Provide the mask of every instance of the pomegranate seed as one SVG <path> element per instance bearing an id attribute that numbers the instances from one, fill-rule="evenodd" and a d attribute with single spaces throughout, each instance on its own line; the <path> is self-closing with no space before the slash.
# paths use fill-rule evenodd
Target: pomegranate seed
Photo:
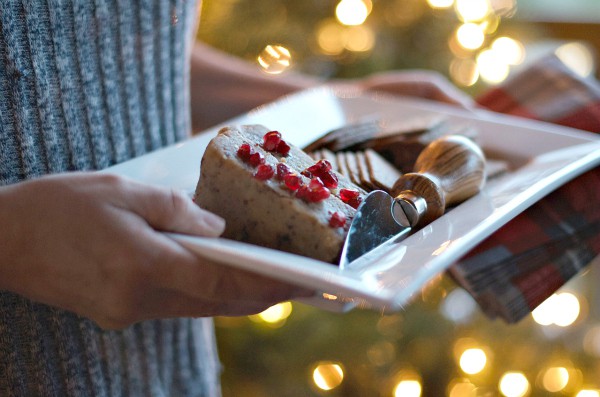
<path id="1" fill-rule="evenodd" d="M 333 172 L 329 171 L 320 175 L 320 178 L 326 187 L 330 189 L 334 189 L 337 188 L 338 184 L 338 178 Z"/>
<path id="2" fill-rule="evenodd" d="M 303 185 L 298 188 L 296 193 L 296 197 L 309 202 L 308 197 L 310 191 L 308 187 L 309 186 Z"/>
<path id="3" fill-rule="evenodd" d="M 340 198 L 343 202 L 347 203 L 350 200 L 359 196 L 360 193 L 356 190 L 348 189 L 340 189 Z"/>
<path id="4" fill-rule="evenodd" d="M 263 137 L 263 147 L 268 151 L 275 151 L 278 147 L 281 141 L 281 135 L 282 134 L 277 131 L 271 131 L 266 133 Z"/>
<path id="5" fill-rule="evenodd" d="M 280 162 L 281 163 L 278 163 L 276 167 L 277 169 L 277 177 L 279 180 L 283 180 L 285 176 L 291 173 L 292 172 L 290 168 L 284 163 Z"/>
<path id="6" fill-rule="evenodd" d="M 309 189 L 314 190 L 320 189 L 324 187 L 325 186 L 321 180 L 321 179 L 317 177 L 312 179 L 311 180 L 309 184 Z"/>
<path id="7" fill-rule="evenodd" d="M 293 191 L 298 190 L 302 185 L 303 187 L 302 180 L 297 174 L 293 173 L 288 173 L 288 174 L 284 176 L 284 183 L 287 188 Z"/>
<path id="8" fill-rule="evenodd" d="M 309 200 L 313 202 L 318 202 L 326 199 L 330 196 L 330 192 L 327 188 L 323 187 L 321 188 L 315 189 L 311 189 L 309 193 Z"/>
<path id="9" fill-rule="evenodd" d="M 318 178 L 313 178 L 309 184 L 301 186 L 298 190 L 296 196 L 308 202 L 318 202 L 324 200 L 330 196 L 330 192 L 324 185 L 322 181 Z"/>
<path id="10" fill-rule="evenodd" d="M 267 180 L 274 176 L 274 168 L 267 164 L 262 164 L 260 165 L 259 165 L 255 174 L 254 175 L 257 179 L 262 180 Z"/>
<path id="11" fill-rule="evenodd" d="M 307 168 L 307 172 L 308 171 L 313 174 L 320 177 L 322 175 L 329 172 L 332 168 L 332 166 L 330 162 L 326 160 L 322 159 L 310 167 Z"/>
<path id="12" fill-rule="evenodd" d="M 356 197 L 351 199 L 346 203 L 355 209 L 357 209 L 361 203 L 362 201 L 362 197 L 358 196 Z"/>
<path id="13" fill-rule="evenodd" d="M 251 147 L 248 143 L 243 143 L 238 149 L 237 154 L 243 161 L 247 162 L 252 154 L 253 154 L 253 151 Z"/>
<path id="14" fill-rule="evenodd" d="M 265 159 L 263 155 L 261 153 L 257 152 L 250 154 L 248 161 L 253 167 L 257 167 L 258 166 L 265 163 Z"/>
<path id="15" fill-rule="evenodd" d="M 347 220 L 345 215 L 343 213 L 339 212 L 334 212 L 331 216 L 329 220 L 329 226 L 333 228 L 344 227 L 344 224 L 345 226 Z"/>
<path id="16" fill-rule="evenodd" d="M 283 156 L 287 156 L 288 155 L 291 148 L 290 147 L 284 140 L 281 140 L 277 146 L 276 151 Z"/>

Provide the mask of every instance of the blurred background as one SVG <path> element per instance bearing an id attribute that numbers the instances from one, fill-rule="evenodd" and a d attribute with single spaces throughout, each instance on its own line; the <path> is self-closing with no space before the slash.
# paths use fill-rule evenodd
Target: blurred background
<path id="1" fill-rule="evenodd" d="M 565 396 L 600 397 L 600 299 L 596 287 L 600 281 L 600 270 L 597 263 L 568 283 L 520 323 L 511 325 L 485 317 L 471 297 L 444 275 L 432 281 L 403 312 L 388 314 L 361 310 L 339 315 L 296 303 L 278 304 L 260 315 L 238 318 L 216 318 L 216 328 L 223 367 L 224 397 L 303 396 L 415 397 L 422 396 L 475 397 Z M 274 78 L 294 70 L 327 78 L 352 78 L 389 69 L 428 69 L 438 71 L 471 95 L 478 95 L 544 55 L 553 52 L 581 76 L 598 76 L 595 57 L 600 51 L 600 0 L 390 0 L 204 0 L 198 39 L 249 61 Z"/>

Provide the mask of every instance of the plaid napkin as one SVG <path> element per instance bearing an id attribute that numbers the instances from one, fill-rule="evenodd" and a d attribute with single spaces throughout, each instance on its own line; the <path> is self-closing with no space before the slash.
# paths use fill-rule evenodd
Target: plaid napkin
<path id="1" fill-rule="evenodd" d="M 600 168 L 596 168 L 564 185 L 512 220 L 473 250 L 450 269 L 450 274 L 473 295 L 485 313 L 492 318 L 499 317 L 512 324 L 523 318 L 600 254 Z M 494 111 L 540 120 L 600 133 L 600 81 L 578 77 L 554 55 L 541 60 L 478 99 L 479 104 Z"/>

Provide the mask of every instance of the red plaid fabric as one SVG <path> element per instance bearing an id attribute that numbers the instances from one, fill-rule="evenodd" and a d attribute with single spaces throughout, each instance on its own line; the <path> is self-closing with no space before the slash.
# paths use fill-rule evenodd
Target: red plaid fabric
<path id="1" fill-rule="evenodd" d="M 501 318 L 510 323 L 516 322 L 523 318 L 600 254 L 600 168 L 596 168 L 564 185 L 534 205 L 500 229 L 452 267 L 450 272 L 474 297 L 488 316 Z M 482 106 L 498 112 L 546 121 L 590 131 L 600 133 L 600 83 L 593 79 L 584 79 L 576 75 L 554 55 L 538 62 L 498 87 L 484 94 L 478 101 Z"/>

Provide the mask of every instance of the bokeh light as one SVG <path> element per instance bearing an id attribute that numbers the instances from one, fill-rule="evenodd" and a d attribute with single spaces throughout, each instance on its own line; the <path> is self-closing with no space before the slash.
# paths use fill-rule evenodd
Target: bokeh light
<path id="1" fill-rule="evenodd" d="M 455 5 L 456 12 L 458 16 L 462 21 L 466 22 L 470 22 L 481 21 L 487 16 L 490 11 L 490 6 L 487 0 L 456 0 Z"/>
<path id="2" fill-rule="evenodd" d="M 577 74 L 583 77 L 588 77 L 593 73 L 595 66 L 594 56 L 587 46 L 577 42 L 572 42 L 560 46 L 554 53 L 561 59 L 561 61 Z"/>
<path id="3" fill-rule="evenodd" d="M 456 58 L 450 63 L 449 73 L 452 80 L 457 84 L 464 87 L 468 87 L 474 85 L 477 81 L 479 77 L 479 73 L 478 68 L 476 62 L 471 59 L 460 59 Z"/>
<path id="4" fill-rule="evenodd" d="M 509 397 L 523 397 L 529 394 L 530 386 L 529 382 L 524 374 L 520 372 L 506 372 L 501 378 L 498 386 L 500 391 L 504 396 Z"/>
<path id="5" fill-rule="evenodd" d="M 316 364 L 313 371 L 312 376 L 314 384 L 320 389 L 328 391 L 337 387 L 342 383 L 344 377 L 344 372 L 341 364 L 334 362 L 324 361 Z"/>
<path id="6" fill-rule="evenodd" d="M 394 389 L 394 397 L 420 397 L 422 392 L 422 387 L 420 381 L 415 379 L 409 379 L 405 380 L 398 382 Z"/>
<path id="7" fill-rule="evenodd" d="M 523 45 L 518 41 L 509 37 L 504 36 L 495 39 L 491 45 L 491 49 L 504 59 L 507 64 L 512 65 L 517 65 L 522 63 L 525 57 L 525 49 Z"/>
<path id="8" fill-rule="evenodd" d="M 427 2 L 431 8 L 438 9 L 443 9 L 452 7 L 454 4 L 454 0 L 427 0 Z"/>
<path id="9" fill-rule="evenodd" d="M 460 26 L 456 31 L 456 35 L 458 43 L 464 48 L 469 50 L 473 50 L 477 49 L 481 47 L 485 40 L 485 36 L 480 26 L 474 23 L 465 23 Z"/>
<path id="10" fill-rule="evenodd" d="M 467 379 L 457 379 L 452 381 L 449 385 L 448 390 L 448 397 L 477 397 L 477 387 Z"/>
<path id="11" fill-rule="evenodd" d="M 460 357 L 459 364 L 462 371 L 468 374 L 476 374 L 480 372 L 485 368 L 487 361 L 487 357 L 485 353 L 482 349 L 478 348 L 471 348 L 464 351 Z"/>
<path id="12" fill-rule="evenodd" d="M 577 393 L 575 397 L 600 397 L 600 391 L 591 389 L 583 389 Z"/>
<path id="13" fill-rule="evenodd" d="M 353 26 L 346 29 L 345 34 L 344 47 L 350 51 L 357 52 L 365 52 L 370 50 L 373 48 L 375 41 L 375 36 L 373 32 L 369 27 L 363 26 Z"/>
<path id="14" fill-rule="evenodd" d="M 490 84 L 497 84 L 505 80 L 509 74 L 509 65 L 504 62 L 493 50 L 483 50 L 477 57 L 476 61 L 481 79 Z"/>
<path id="15" fill-rule="evenodd" d="M 574 323 L 578 318 L 580 311 L 580 302 L 576 296 L 567 292 L 556 294 L 554 294 L 547 299 L 535 309 L 533 310 L 532 315 L 535 322 L 541 325 L 546 326 L 553 324 L 562 327 L 566 327 Z"/>
<path id="16" fill-rule="evenodd" d="M 288 49 L 280 45 L 267 45 L 257 58 L 257 60 L 262 70 L 270 74 L 281 74 L 291 66 L 291 54 Z"/>
<path id="17" fill-rule="evenodd" d="M 552 392 L 558 392 L 564 389 L 567 385 L 569 381 L 569 372 L 566 368 L 562 367 L 553 367 L 546 369 L 542 377 L 542 385 L 547 391 Z"/>
<path id="18" fill-rule="evenodd" d="M 262 312 L 255 315 L 250 316 L 250 320 L 257 322 L 264 322 L 274 326 L 281 326 L 285 321 L 292 313 L 292 304 L 289 302 L 283 302 L 272 306 Z"/>
<path id="19" fill-rule="evenodd" d="M 368 16 L 370 11 L 370 1 L 356 0 L 341 0 L 336 7 L 335 14 L 338 20 L 344 25 L 354 26 L 363 24 Z"/>

